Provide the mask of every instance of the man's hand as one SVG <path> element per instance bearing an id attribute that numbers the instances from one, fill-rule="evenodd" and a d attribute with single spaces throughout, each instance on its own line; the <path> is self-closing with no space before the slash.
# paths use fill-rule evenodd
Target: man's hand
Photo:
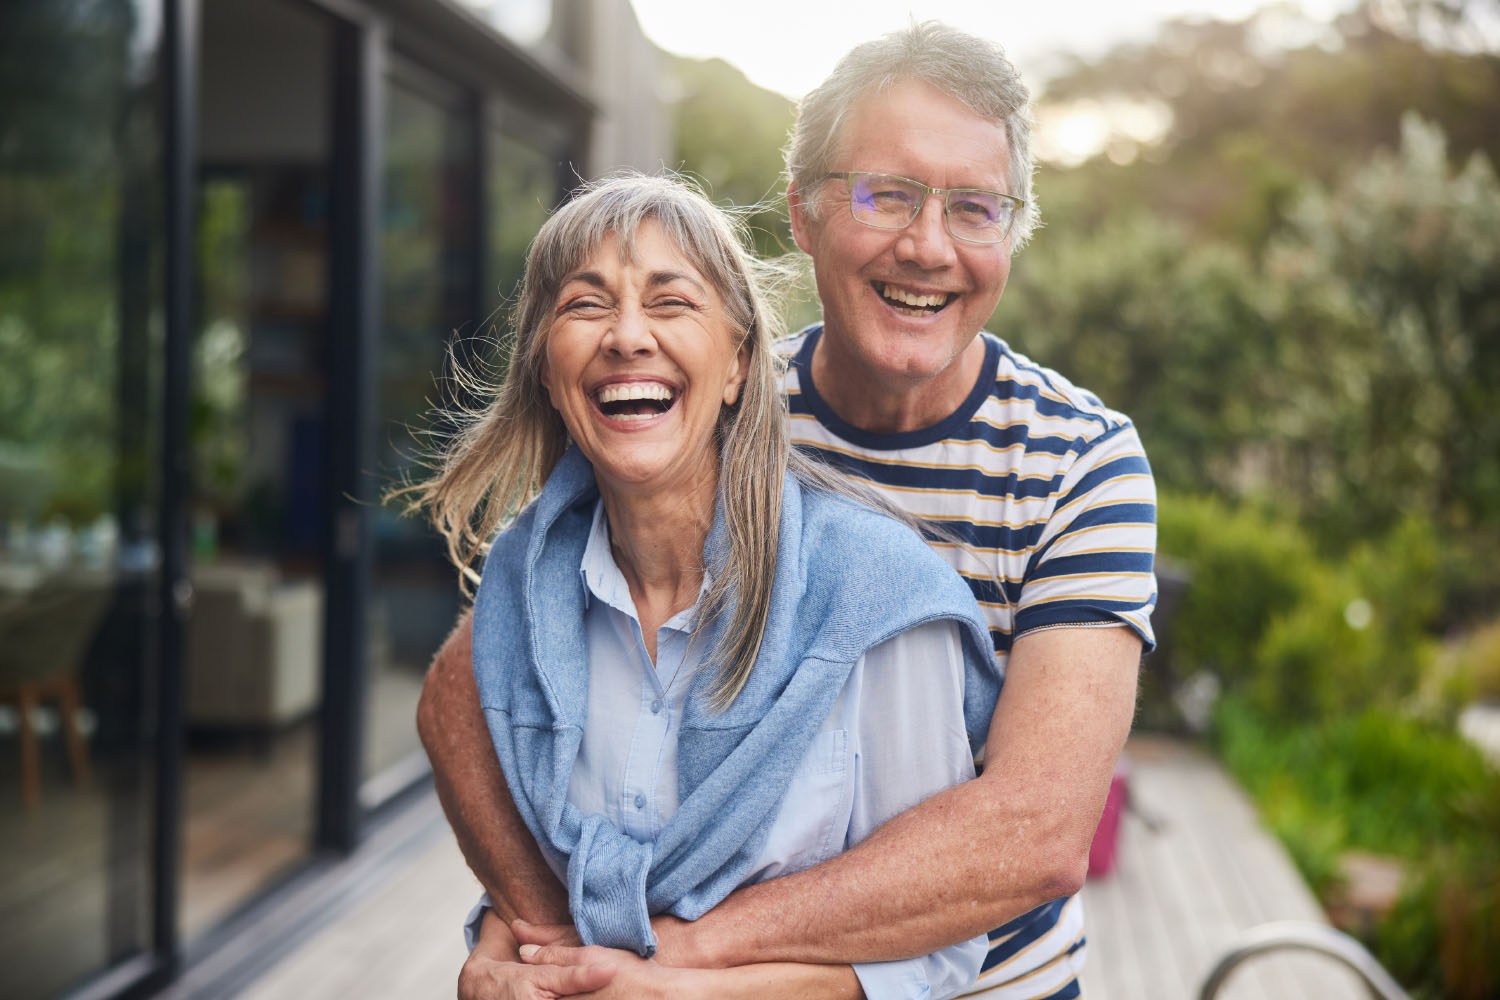
<path id="1" fill-rule="evenodd" d="M 521 944 L 519 954 L 524 963 L 548 963 L 540 967 L 593 968 L 612 966 L 615 974 L 609 984 L 588 995 L 586 1000 L 702 1000 L 709 997 L 719 1000 L 864 1000 L 864 994 L 853 969 L 843 965 L 800 965 L 785 963 L 761 963 L 723 970 L 675 969 L 622 950 L 554 944 L 545 946 Z"/>

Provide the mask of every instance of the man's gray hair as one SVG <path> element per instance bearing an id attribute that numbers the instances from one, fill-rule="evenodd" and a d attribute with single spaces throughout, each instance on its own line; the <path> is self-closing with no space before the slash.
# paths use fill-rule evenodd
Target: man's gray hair
<path id="1" fill-rule="evenodd" d="M 1009 147 L 1008 193 L 1026 202 L 1011 235 L 1013 249 L 1024 247 L 1038 223 L 1040 215 L 1033 191 L 1029 92 L 1016 69 L 997 44 L 936 21 L 925 21 L 856 46 L 841 59 L 829 77 L 800 101 L 797 118 L 786 152 L 787 176 L 808 199 L 834 165 L 843 131 L 857 103 L 867 95 L 886 91 L 902 80 L 917 79 L 956 99 L 979 116 L 1003 127 Z"/>

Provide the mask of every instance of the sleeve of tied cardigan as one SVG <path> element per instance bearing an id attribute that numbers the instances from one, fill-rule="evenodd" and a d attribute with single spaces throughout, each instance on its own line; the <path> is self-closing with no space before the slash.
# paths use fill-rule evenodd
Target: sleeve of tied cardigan
<path id="1" fill-rule="evenodd" d="M 646 905 L 646 882 L 652 856 L 650 846 L 639 842 L 620 831 L 600 815 L 591 815 L 582 820 L 578 844 L 569 860 L 567 874 L 570 909 L 583 944 L 629 949 L 646 958 L 652 957 L 657 949 Z"/>

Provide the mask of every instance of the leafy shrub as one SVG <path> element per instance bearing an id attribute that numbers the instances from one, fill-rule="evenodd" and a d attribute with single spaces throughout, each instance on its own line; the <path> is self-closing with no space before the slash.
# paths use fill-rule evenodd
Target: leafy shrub
<path id="1" fill-rule="evenodd" d="M 1444 679 L 1454 700 L 1465 703 L 1476 700 L 1500 701 L 1500 621 L 1494 621 L 1475 629 L 1458 639 L 1444 655 Z"/>
<path id="2" fill-rule="evenodd" d="M 1453 1000 L 1488 1000 L 1500 994 L 1500 847 L 1500 829 L 1492 826 L 1487 837 L 1472 837 L 1455 846 L 1444 846 L 1407 886 L 1395 909 L 1382 923 L 1376 934 L 1375 951 L 1397 979 L 1410 985 L 1416 995 L 1449 998 Z"/>
<path id="3" fill-rule="evenodd" d="M 1302 719 L 1330 718 L 1368 703 L 1372 693 L 1372 665 L 1379 656 L 1381 638 L 1367 622 L 1359 627 L 1350 623 L 1350 609 L 1364 599 L 1347 578 L 1315 563 L 1304 578 L 1302 601 L 1273 619 L 1253 651 L 1253 672 L 1244 689 L 1257 709 L 1282 717 Z"/>
<path id="4" fill-rule="evenodd" d="M 1315 725 L 1288 725 L 1268 721 L 1243 699 L 1226 700 L 1216 715 L 1218 742 L 1226 762 L 1256 798 L 1270 790 L 1273 798 L 1292 794 L 1284 787 L 1277 792 L 1275 782 L 1289 779 L 1304 802 L 1286 814 L 1307 808 L 1309 815 L 1337 816 L 1346 836 L 1339 849 L 1352 848 L 1416 858 L 1457 830 L 1477 824 L 1473 803 L 1488 792 L 1500 795 L 1500 778 L 1487 768 L 1479 753 L 1449 729 L 1378 707 Z"/>
<path id="5" fill-rule="evenodd" d="M 1180 661 L 1179 672 L 1210 670 L 1231 688 L 1248 679 L 1253 667 L 1253 650 L 1276 617 L 1289 611 L 1302 600 L 1308 569 L 1318 561 L 1308 540 L 1287 523 L 1274 521 L 1247 508 L 1237 508 L 1211 498 L 1162 495 L 1158 513 L 1158 542 L 1161 552 L 1187 567 L 1190 579 L 1172 621 L 1172 649 Z"/>
<path id="6" fill-rule="evenodd" d="M 1418 521 L 1402 522 L 1384 538 L 1358 545 L 1341 559 L 1320 555 L 1309 536 L 1285 518 L 1275 518 L 1248 505 L 1234 506 L 1209 498 L 1179 498 L 1164 496 L 1159 511 L 1159 543 L 1163 554 L 1187 566 L 1192 578 L 1170 625 L 1173 658 L 1179 676 L 1206 669 L 1216 675 L 1228 691 L 1241 693 L 1265 716 L 1275 719 L 1330 719 L 1370 704 L 1395 704 L 1411 694 L 1435 647 L 1430 633 L 1439 614 L 1441 595 L 1434 579 L 1440 544 L 1433 529 Z"/>
<path id="7" fill-rule="evenodd" d="M 1257 713 L 1245 699 L 1230 697 L 1218 706 L 1216 736 L 1223 759 L 1251 794 L 1265 820 L 1286 845 L 1305 878 L 1324 899 L 1337 884 L 1340 857 L 1353 848 L 1401 857 L 1412 873 L 1394 910 L 1382 921 L 1371 944 L 1377 956 L 1418 997 L 1493 998 L 1500 987 L 1500 778 L 1471 746 L 1448 729 L 1377 707 L 1317 725 L 1273 723 Z"/>

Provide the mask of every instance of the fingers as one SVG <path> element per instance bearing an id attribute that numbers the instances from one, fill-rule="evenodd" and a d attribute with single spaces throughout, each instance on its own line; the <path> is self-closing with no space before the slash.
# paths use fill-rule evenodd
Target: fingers
<path id="1" fill-rule="evenodd" d="M 542 946 L 527 944 L 520 946 L 519 953 L 522 961 L 529 965 L 538 966 L 542 965 L 576 967 L 591 965 L 609 964 L 606 951 L 602 949 L 555 944 Z"/>
<path id="2" fill-rule="evenodd" d="M 609 984 L 615 976 L 615 968 L 610 965 L 585 965 L 567 967 L 539 966 L 529 970 L 531 983 L 540 988 L 564 996 L 595 991 Z"/>
<path id="3" fill-rule="evenodd" d="M 594 963 L 565 967 L 536 965 L 532 966 L 511 962 L 498 962 L 472 955 L 460 972 L 457 992 L 458 1000 L 544 1000 L 595 992 L 609 985 L 615 977 L 616 971 L 614 965 Z"/>
<path id="4" fill-rule="evenodd" d="M 574 926 L 570 924 L 533 924 L 520 919 L 511 921 L 510 928 L 518 944 L 581 946 L 581 941 Z"/>

